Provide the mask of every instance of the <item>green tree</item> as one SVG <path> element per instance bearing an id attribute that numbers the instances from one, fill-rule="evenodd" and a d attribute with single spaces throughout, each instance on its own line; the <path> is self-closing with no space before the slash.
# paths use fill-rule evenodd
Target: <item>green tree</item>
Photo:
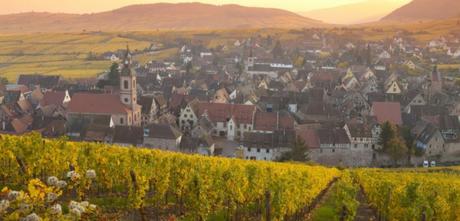
<path id="1" fill-rule="evenodd" d="M 9 84 L 9 82 L 7 78 L 5 77 L 0 77 L 0 84 L 5 85 Z"/>
<path id="2" fill-rule="evenodd" d="M 397 162 L 402 159 L 407 155 L 408 151 L 408 149 L 403 139 L 399 136 L 396 136 L 389 140 L 386 152 L 394 162 L 394 165 L 397 165 Z"/>
<path id="3" fill-rule="evenodd" d="M 280 161 L 284 162 L 287 161 L 307 162 L 309 161 L 309 150 L 308 146 L 301 137 L 297 137 L 295 141 L 292 145 L 290 151 L 285 153 L 281 156 Z"/>
<path id="4" fill-rule="evenodd" d="M 119 84 L 120 73 L 119 72 L 119 67 L 118 63 L 113 63 L 110 68 L 108 75 L 108 80 L 110 84 L 115 86 Z"/>
<path id="5" fill-rule="evenodd" d="M 385 151 L 387 149 L 389 141 L 396 136 L 396 129 L 394 125 L 389 122 L 384 122 L 381 126 L 381 131 L 379 139 L 379 145 L 383 147 L 381 148 Z"/>
<path id="6" fill-rule="evenodd" d="M 407 135 L 407 131 L 401 132 L 399 128 L 395 125 L 389 122 L 386 122 L 381 125 L 381 131 L 380 136 L 379 143 L 382 147 L 382 151 L 390 156 L 396 166 L 398 161 L 402 159 L 407 155 L 409 160 L 410 160 L 409 156 L 411 155 L 411 149 L 406 145 L 410 143 L 411 147 L 413 142 L 412 138 Z"/>

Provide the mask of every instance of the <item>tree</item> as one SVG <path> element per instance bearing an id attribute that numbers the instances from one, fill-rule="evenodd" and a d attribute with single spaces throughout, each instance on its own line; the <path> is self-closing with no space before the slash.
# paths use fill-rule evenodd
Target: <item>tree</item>
<path id="1" fill-rule="evenodd" d="M 408 153 L 408 149 L 403 139 L 399 136 L 396 136 L 389 140 L 386 152 L 394 162 L 394 165 L 396 165 L 399 160 L 403 159 L 406 154 Z"/>
<path id="2" fill-rule="evenodd" d="M 297 137 L 295 141 L 292 145 L 290 151 L 283 154 L 280 159 L 281 162 L 290 161 L 305 162 L 309 161 L 309 150 L 308 145 L 306 145 L 303 139 L 299 137 Z"/>
<path id="3" fill-rule="evenodd" d="M 108 75 L 108 81 L 110 85 L 114 85 L 115 86 L 119 84 L 120 75 L 119 71 L 119 67 L 118 63 L 113 63 L 110 68 Z"/>
<path id="4" fill-rule="evenodd" d="M 382 147 L 382 151 L 390 156 L 393 161 L 395 166 L 399 160 L 403 159 L 404 156 L 410 156 L 411 154 L 410 150 L 407 145 L 408 144 L 413 143 L 405 132 L 403 130 L 403 136 L 402 136 L 399 128 L 395 125 L 389 122 L 386 122 L 381 125 L 381 131 L 380 136 L 379 143 Z M 407 135 L 407 140 L 402 137 Z"/>
<path id="5" fill-rule="evenodd" d="M 379 145 L 383 147 L 381 148 L 385 151 L 387 149 L 389 141 L 396 136 L 396 129 L 394 125 L 393 125 L 389 122 L 384 122 L 381 126 L 381 131 L 379 139 Z"/>
<path id="6" fill-rule="evenodd" d="M 7 78 L 5 77 L 0 77 L 0 84 L 5 85 L 9 84 L 9 82 Z"/>

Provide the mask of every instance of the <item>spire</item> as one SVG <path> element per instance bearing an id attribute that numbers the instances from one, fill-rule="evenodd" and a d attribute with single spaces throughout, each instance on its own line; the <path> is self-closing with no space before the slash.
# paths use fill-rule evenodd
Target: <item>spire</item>
<path id="1" fill-rule="evenodd" d="M 122 69 L 121 71 L 121 75 L 131 75 L 132 73 L 131 68 L 132 60 L 132 56 L 130 52 L 129 46 L 127 43 L 125 55 L 123 59 Z"/>

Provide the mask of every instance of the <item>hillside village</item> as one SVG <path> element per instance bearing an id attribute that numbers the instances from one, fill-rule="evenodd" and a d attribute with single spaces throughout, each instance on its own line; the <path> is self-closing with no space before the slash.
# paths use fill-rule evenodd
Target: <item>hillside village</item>
<path id="1" fill-rule="evenodd" d="M 170 58 L 140 63 L 134 59 L 139 52 L 128 49 L 105 53 L 102 57 L 114 63 L 106 72 L 92 79 L 70 81 L 58 75 L 20 74 L 16 82 L 1 85 L 0 128 L 2 134 L 22 134 L 34 131 L 51 138 L 65 136 L 74 141 L 103 142 L 128 146 L 152 148 L 211 156 L 221 156 L 251 160 L 277 161 L 300 144 L 306 149 L 310 160 L 322 164 L 340 166 L 395 166 L 393 156 L 381 150 L 382 125 L 389 123 L 408 133 L 409 146 L 415 147 L 410 157 L 398 157 L 396 165 L 419 165 L 425 160 L 447 164 L 460 162 L 460 83 L 457 79 L 460 72 L 460 39 L 452 35 L 436 38 L 422 44 L 401 33 L 385 41 L 366 41 L 325 34 L 321 29 L 306 30 L 301 41 L 281 40 L 269 35 L 238 39 L 231 44 L 208 47 L 198 41 L 181 42 L 179 52 Z"/>

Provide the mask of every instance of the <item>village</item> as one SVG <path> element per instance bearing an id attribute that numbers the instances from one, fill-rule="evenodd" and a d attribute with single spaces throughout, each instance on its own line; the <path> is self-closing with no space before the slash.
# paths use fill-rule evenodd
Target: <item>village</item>
<path id="1" fill-rule="evenodd" d="M 460 38 L 453 36 L 440 37 L 423 44 L 400 35 L 384 41 L 368 41 L 348 39 L 327 35 L 319 29 L 310 31 L 299 41 L 280 40 L 273 36 L 255 36 L 236 40 L 231 44 L 209 48 L 198 42 L 177 42 L 181 49 L 171 58 L 140 63 L 134 59 L 139 52 L 126 48 L 99 56 L 114 63 L 107 71 L 92 79 L 69 81 L 58 74 L 48 75 L 21 73 L 15 82 L 1 84 L 0 133 L 17 135 L 34 132 L 49 138 L 67 137 L 71 140 L 116 144 L 125 146 L 151 148 L 210 156 L 220 156 L 252 160 L 279 161 L 300 145 L 305 149 L 305 158 L 317 163 L 336 166 L 371 167 L 406 165 L 420 166 L 424 161 L 447 165 L 460 162 L 460 83 L 458 79 L 460 66 L 446 67 L 460 62 Z M 395 158 L 394 154 L 382 151 L 382 128 L 385 123 L 406 132 L 405 141 L 409 149 Z"/>

